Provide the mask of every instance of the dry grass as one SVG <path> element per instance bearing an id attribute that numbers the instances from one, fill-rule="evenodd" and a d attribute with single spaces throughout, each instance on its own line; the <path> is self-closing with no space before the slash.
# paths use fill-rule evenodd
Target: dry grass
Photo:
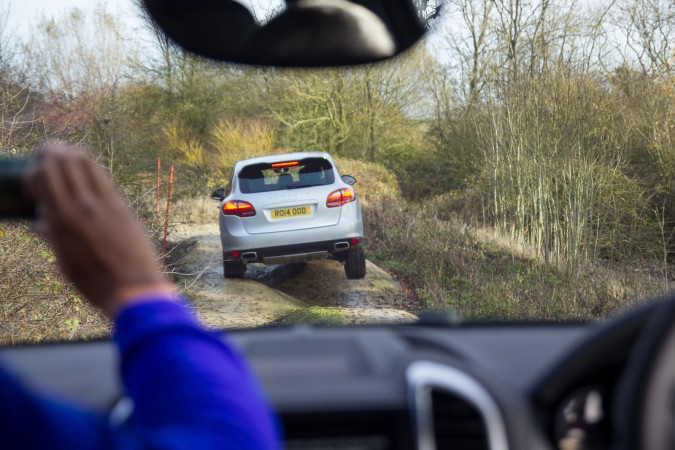
<path id="1" fill-rule="evenodd" d="M 466 319 L 501 319 L 582 320 L 595 318 L 629 307 L 643 299 L 663 294 L 665 289 L 663 281 L 641 266 L 597 263 L 562 269 L 542 263 L 531 248 L 485 227 L 472 228 L 457 220 L 442 220 L 435 216 L 432 208 L 418 204 L 398 204 L 370 204 L 365 210 L 368 241 L 368 255 L 378 264 L 402 275 L 410 281 L 425 306 L 431 309 L 449 309 Z"/>
<path id="2" fill-rule="evenodd" d="M 539 258 L 536 248 L 518 237 L 514 237 L 506 234 L 494 228 L 483 226 L 472 227 L 465 224 L 463 231 L 473 238 L 475 241 L 480 242 L 499 251 L 516 256 L 521 259 L 533 260 L 538 260 Z"/>
<path id="3" fill-rule="evenodd" d="M 366 206 L 370 204 L 380 203 L 401 198 L 401 192 L 395 174 L 378 164 L 361 161 L 345 159 L 336 159 L 336 165 L 339 171 L 343 175 L 351 175 L 357 179 L 357 183 L 355 187 L 361 203 Z"/>
<path id="4" fill-rule="evenodd" d="M 218 219 L 218 209 L 219 203 L 211 199 L 209 195 L 203 197 L 180 199 L 175 202 L 171 209 L 171 224 L 210 224 L 215 223 Z"/>
<path id="5" fill-rule="evenodd" d="M 26 225 L 11 225 L 0 222 L 0 314 L 0 344 L 15 344 L 25 342 L 35 342 L 92 338 L 109 334 L 109 323 L 100 312 L 88 304 L 65 279 L 56 266 L 55 258 L 48 246 L 29 231 Z"/>
<path id="6" fill-rule="evenodd" d="M 70 283 L 61 272 L 56 263 L 56 259 L 49 246 L 30 231 L 28 224 L 0 222 L 0 344 L 11 345 L 20 343 L 87 339 L 110 335 L 110 323 L 99 310 L 89 304 Z M 149 239 L 157 243 L 163 231 L 163 220 L 154 217 L 155 198 L 152 183 L 140 182 L 126 185 L 120 193 L 128 202 L 137 219 L 145 225 Z"/>

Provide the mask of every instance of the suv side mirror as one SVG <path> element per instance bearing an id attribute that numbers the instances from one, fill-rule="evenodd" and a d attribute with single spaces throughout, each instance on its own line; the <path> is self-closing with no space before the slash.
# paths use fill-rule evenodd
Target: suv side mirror
<path id="1" fill-rule="evenodd" d="M 224 200 L 225 196 L 225 189 L 223 188 L 221 188 L 216 190 L 212 193 L 211 197 L 213 200 L 220 201 Z"/>
<path id="2" fill-rule="evenodd" d="M 343 182 L 344 182 L 347 184 L 352 185 L 356 184 L 357 180 L 352 176 L 348 175 L 343 175 L 342 178 Z"/>

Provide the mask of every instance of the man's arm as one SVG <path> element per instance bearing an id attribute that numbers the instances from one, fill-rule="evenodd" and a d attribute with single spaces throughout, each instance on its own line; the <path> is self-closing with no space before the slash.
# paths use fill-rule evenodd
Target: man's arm
<path id="1" fill-rule="evenodd" d="M 73 450 L 95 449 L 107 450 L 116 448 L 114 437 L 105 417 L 84 411 L 48 397 L 36 395 L 21 384 L 19 380 L 0 368 L 0 448 L 10 450 L 66 449 Z M 128 449 L 134 450 L 133 446 Z"/>
<path id="2" fill-rule="evenodd" d="M 148 440 L 148 448 L 185 449 L 276 449 L 276 436 L 270 412 L 246 363 L 233 347 L 225 344 L 222 337 L 204 332 L 194 317 L 182 303 L 145 298 L 142 304 L 125 309 L 117 320 L 115 338 L 122 353 L 122 377 L 128 394 L 134 402 L 133 432 Z"/>
<path id="3" fill-rule="evenodd" d="M 147 297 L 122 311 L 116 322 L 115 338 L 121 354 L 123 380 L 128 396 L 134 402 L 134 411 L 128 422 L 113 427 L 104 415 L 88 412 L 51 398 L 30 392 L 16 379 L 0 370 L 0 442 L 3 449 L 133 450 L 150 449 L 182 450 L 237 449 L 277 449 L 277 435 L 271 414 L 248 367 L 237 351 L 220 337 L 204 331 L 186 306 L 182 302 L 167 301 L 161 295 L 155 298 Z"/>
<path id="4" fill-rule="evenodd" d="M 130 420 L 118 427 L 110 426 L 105 419 L 50 400 L 36 397 L 8 375 L 0 373 L 0 420 L 0 447 L 28 449 L 198 449 L 273 449 L 278 445 L 271 414 L 249 369 L 235 350 L 221 339 L 203 330 L 159 270 L 155 256 L 139 225 L 119 197 L 111 180 L 88 158 L 76 149 L 59 145 L 47 148 L 24 179 L 26 192 L 35 199 L 39 209 L 35 229 L 50 241 L 62 269 L 89 301 L 103 309 L 115 322 L 115 338 L 121 353 L 123 382 L 128 395 L 134 403 L 134 412 Z"/>

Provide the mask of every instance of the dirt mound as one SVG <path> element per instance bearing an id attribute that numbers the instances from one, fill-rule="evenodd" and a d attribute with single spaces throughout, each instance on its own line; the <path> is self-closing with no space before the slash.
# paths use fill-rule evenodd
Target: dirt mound
<path id="1" fill-rule="evenodd" d="M 406 308 L 408 302 L 402 291 L 400 284 L 387 273 L 368 260 L 366 264 L 366 277 L 360 280 L 348 280 L 345 275 L 344 268 L 340 263 L 330 260 L 320 260 L 307 265 L 302 273 L 296 277 L 287 279 L 274 287 L 279 290 L 310 305 L 371 309 L 388 308 Z"/>
<path id="2" fill-rule="evenodd" d="M 260 264 L 249 265 L 245 279 L 224 279 L 223 274 L 221 245 L 216 224 L 195 226 L 183 225 L 177 227 L 172 236 L 178 243 L 173 247 L 172 256 L 175 277 L 185 296 L 192 301 L 199 316 L 209 326 L 220 328 L 246 328 L 276 322 L 285 317 L 297 317 L 302 320 L 304 310 L 310 311 L 314 307 L 329 308 L 339 310 L 340 323 L 352 324 L 408 322 L 416 320 L 416 316 L 404 310 L 412 307 L 398 282 L 374 264 L 367 262 L 367 276 L 361 280 L 348 280 L 345 276 L 343 266 L 335 261 L 325 260 L 308 263 L 267 266 Z"/>

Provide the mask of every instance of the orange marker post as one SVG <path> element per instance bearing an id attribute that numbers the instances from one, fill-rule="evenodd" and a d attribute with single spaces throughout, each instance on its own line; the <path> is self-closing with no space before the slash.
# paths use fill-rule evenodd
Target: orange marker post
<path id="1" fill-rule="evenodd" d="M 161 179 L 161 161 L 159 157 L 157 160 L 157 180 L 156 203 L 156 220 L 159 224 L 160 216 L 160 201 Z"/>
<path id="2" fill-rule="evenodd" d="M 165 218 L 164 229 L 164 233 L 162 249 L 162 257 L 164 261 L 166 257 L 166 249 L 168 229 L 169 219 L 170 206 L 171 200 L 172 187 L 174 179 L 174 165 L 171 165 L 170 168 L 169 183 L 167 197 L 167 202 Z"/>

